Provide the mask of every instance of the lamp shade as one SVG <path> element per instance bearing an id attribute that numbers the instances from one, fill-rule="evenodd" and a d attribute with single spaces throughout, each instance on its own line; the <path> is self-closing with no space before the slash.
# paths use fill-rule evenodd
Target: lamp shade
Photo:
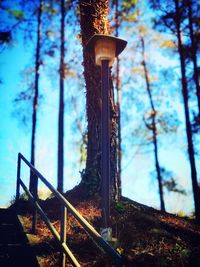
<path id="1" fill-rule="evenodd" d="M 85 49 L 88 53 L 92 54 L 95 58 L 95 64 L 101 66 L 101 61 L 103 60 L 107 60 L 109 61 L 109 65 L 110 67 L 113 63 L 115 58 L 116 57 L 123 51 L 127 44 L 127 41 L 121 39 L 110 35 L 94 34 L 91 38 L 86 45 Z"/>

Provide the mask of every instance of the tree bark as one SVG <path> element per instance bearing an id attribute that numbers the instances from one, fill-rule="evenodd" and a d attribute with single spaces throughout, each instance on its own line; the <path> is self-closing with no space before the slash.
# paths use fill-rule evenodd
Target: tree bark
<path id="1" fill-rule="evenodd" d="M 60 30 L 61 34 L 60 55 L 60 66 L 59 70 L 60 74 L 59 89 L 59 105 L 58 126 L 58 175 L 57 179 L 58 184 L 57 185 L 58 191 L 63 192 L 63 183 L 64 179 L 63 175 L 64 171 L 64 66 L 65 50 L 64 46 L 65 38 L 65 31 L 64 33 L 65 27 L 65 1 L 63 0 L 61 2 L 61 26 Z"/>
<path id="2" fill-rule="evenodd" d="M 37 114 L 38 107 L 39 87 L 39 80 L 40 72 L 39 74 L 40 60 L 40 53 L 41 29 L 41 24 L 42 4 L 42 0 L 40 0 L 39 3 L 38 11 L 38 15 L 37 22 L 38 20 L 37 31 L 37 42 L 36 46 L 35 65 L 35 76 L 34 93 L 33 104 L 32 123 L 31 143 L 31 164 L 34 165 L 35 165 L 35 144 L 36 134 Z M 34 190 L 34 189 L 37 185 L 37 177 L 34 176 L 32 172 L 31 171 L 30 180 L 29 189 L 32 193 Z"/>
<path id="3" fill-rule="evenodd" d="M 121 97 L 120 78 L 120 62 L 119 57 L 117 57 L 116 70 L 116 81 L 117 101 L 117 181 L 116 185 L 117 191 L 117 200 L 119 201 L 121 197 L 122 193 L 121 180 L 121 163 L 122 157 L 121 138 Z M 118 4 L 119 6 L 118 0 L 116 0 L 115 4 L 116 8 L 115 13 L 115 27 L 116 32 L 115 34 L 117 38 L 119 35 L 118 30 L 119 32 L 119 9 Z"/>
<path id="4" fill-rule="evenodd" d="M 100 192 L 101 184 L 101 180 L 100 176 L 101 168 L 101 117 L 101 69 L 95 65 L 93 60 L 89 54 L 85 52 L 84 48 L 89 39 L 95 34 L 110 34 L 110 28 L 107 18 L 109 9 L 108 0 L 94 0 L 90 1 L 84 0 L 79 0 L 81 21 L 80 20 L 83 49 L 83 56 L 84 74 L 86 85 L 86 110 L 88 127 L 87 132 L 88 137 L 87 152 L 86 167 L 84 172 L 82 175 L 82 185 L 84 185 L 87 191 L 86 194 L 92 195 L 97 192 Z M 116 192 L 115 191 L 116 177 L 117 172 L 116 153 L 117 146 L 116 145 L 116 112 L 114 102 L 114 97 L 112 91 L 112 87 L 111 74 L 110 77 L 110 87 L 109 91 L 110 99 L 110 145 L 111 143 L 110 152 L 110 164 L 111 178 L 110 176 L 112 197 L 113 199 Z"/>
<path id="5" fill-rule="evenodd" d="M 151 115 L 152 123 L 150 128 L 151 128 L 153 135 L 154 154 L 155 160 L 155 164 L 157 175 L 158 186 L 159 192 L 160 202 L 160 206 L 162 211 L 165 211 L 165 207 L 164 198 L 163 188 L 161 172 L 159 161 L 158 152 L 157 132 L 156 119 L 156 111 L 154 105 L 150 86 L 148 70 L 146 65 L 145 54 L 145 44 L 143 36 L 141 36 L 141 41 L 143 60 L 143 65 L 145 77 L 146 87 L 148 94 L 151 107 Z"/>
<path id="6" fill-rule="evenodd" d="M 180 58 L 182 85 L 182 92 L 184 104 L 185 119 L 186 125 L 186 130 L 188 146 L 189 162 L 190 160 L 191 175 L 193 192 L 194 200 L 195 212 L 196 218 L 200 223 L 200 190 L 198 185 L 197 176 L 196 166 L 195 162 L 194 149 L 192 134 L 192 130 L 190 120 L 189 114 L 188 97 L 188 89 L 186 75 L 185 62 L 184 53 L 181 36 L 180 14 L 179 11 L 179 2 L 178 0 L 174 0 L 175 5 L 176 17 L 176 28 L 177 30 L 178 48 Z"/>
<path id="7" fill-rule="evenodd" d="M 187 0 L 188 11 L 189 27 L 190 32 L 191 46 L 192 59 L 193 63 L 194 75 L 194 80 L 196 88 L 196 92 L 198 104 L 198 109 L 199 117 L 200 119 L 200 89 L 198 73 L 197 56 L 197 46 L 194 40 L 193 20 L 192 13 L 192 0 Z"/>

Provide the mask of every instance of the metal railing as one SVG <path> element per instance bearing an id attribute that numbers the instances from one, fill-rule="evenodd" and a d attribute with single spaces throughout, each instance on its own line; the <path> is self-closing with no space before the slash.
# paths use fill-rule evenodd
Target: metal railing
<path id="1" fill-rule="evenodd" d="M 33 216 L 32 228 L 34 232 L 37 224 L 37 211 L 52 233 L 55 238 L 59 243 L 63 253 L 67 256 L 69 260 L 73 266 L 81 267 L 79 263 L 69 248 L 66 243 L 66 209 L 70 212 L 92 239 L 97 246 L 104 250 L 104 252 L 108 254 L 114 261 L 116 267 L 122 266 L 122 260 L 121 255 L 118 254 L 102 237 L 82 216 L 67 200 L 62 194 L 58 192 L 32 164 L 20 153 L 18 154 L 17 177 L 16 200 L 18 200 L 20 196 L 20 186 L 22 187 L 34 205 L 35 209 Z M 44 183 L 60 202 L 61 206 L 64 211 L 62 214 L 60 221 L 61 225 L 61 232 L 59 236 L 59 234 L 55 227 L 54 227 L 45 213 L 42 209 L 37 200 L 38 200 L 37 194 L 38 188 L 38 184 L 37 180 L 38 178 Z M 35 187 L 32 194 L 20 178 L 21 172 L 21 160 L 29 167 L 35 180 L 36 178 Z M 59 266 L 65 267 L 65 258 Z"/>

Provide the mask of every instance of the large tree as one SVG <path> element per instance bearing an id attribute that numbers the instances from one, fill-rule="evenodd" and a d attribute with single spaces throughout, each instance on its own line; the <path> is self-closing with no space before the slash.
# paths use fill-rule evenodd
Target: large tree
<path id="1" fill-rule="evenodd" d="M 82 183 L 90 194 L 100 191 L 101 181 L 100 175 L 101 149 L 101 88 L 101 71 L 99 67 L 95 66 L 94 62 L 90 55 L 83 49 L 83 56 L 84 74 L 86 86 L 86 101 L 87 115 L 88 129 L 87 133 L 88 137 L 86 167 L 82 177 Z M 91 0 L 93 1 L 80 0 L 79 3 L 80 7 L 81 25 L 81 32 L 83 48 L 84 48 L 90 38 L 95 34 L 110 34 L 110 26 L 107 18 L 109 10 L 109 0 Z M 111 165 L 111 178 L 110 176 L 111 183 L 112 197 L 118 198 L 119 196 L 117 178 L 116 142 L 116 108 L 114 104 L 114 100 L 112 82 L 110 82 L 111 86 L 109 91 L 110 97 L 110 128 L 111 158 L 110 157 Z"/>

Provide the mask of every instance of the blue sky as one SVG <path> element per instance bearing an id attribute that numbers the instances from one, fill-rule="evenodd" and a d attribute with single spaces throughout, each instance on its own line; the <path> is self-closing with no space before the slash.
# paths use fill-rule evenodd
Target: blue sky
<path id="1" fill-rule="evenodd" d="M 0 104 L 1 124 L 0 139 L 1 151 L 0 149 L 1 189 L 0 206 L 6 206 L 15 194 L 17 157 L 18 152 L 21 152 L 28 160 L 30 157 L 30 142 L 31 140 L 30 127 L 24 127 L 17 118 L 13 115 L 15 112 L 15 108 L 13 105 L 13 100 L 22 88 L 22 78 L 20 74 L 29 63 L 32 58 L 30 53 L 31 47 L 25 47 L 22 39 L 18 38 L 10 48 L 4 50 L 0 57 L 1 73 L 3 84 L 1 84 L 0 97 Z M 44 77 L 40 81 L 40 86 L 42 89 L 42 93 L 45 97 L 38 112 L 38 121 L 36 143 L 36 167 L 56 185 L 57 147 L 56 148 L 57 140 L 57 122 L 58 90 L 54 90 L 50 81 L 49 78 L 42 74 L 42 69 L 40 75 Z M 68 159 L 65 164 L 65 175 L 71 177 L 67 187 L 70 188 L 77 183 L 79 174 L 77 170 L 76 180 L 73 176 L 75 176 L 73 168 L 74 161 L 78 161 L 79 156 L 78 155 L 78 151 L 65 142 L 66 151 L 73 151 L 77 152 L 76 154 L 67 153 Z M 65 120 L 71 123 L 72 112 L 65 115 Z M 65 132 L 70 133 L 70 124 L 66 123 Z M 68 163 L 70 160 L 70 169 Z"/>

